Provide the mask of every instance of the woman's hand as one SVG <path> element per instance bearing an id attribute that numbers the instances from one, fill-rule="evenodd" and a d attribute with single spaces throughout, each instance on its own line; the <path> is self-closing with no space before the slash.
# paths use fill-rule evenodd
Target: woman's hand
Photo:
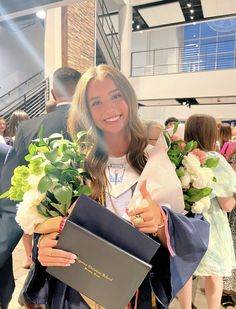
<path id="1" fill-rule="evenodd" d="M 136 228 L 145 233 L 156 233 L 160 227 L 164 228 L 164 223 L 160 209 L 160 208 L 156 203 L 156 202 L 152 200 L 150 195 L 146 188 L 146 181 L 144 181 L 141 186 L 140 189 L 143 199 L 141 205 L 139 205 L 128 210 L 128 217 L 129 215 L 131 221 Z"/>
<path id="2" fill-rule="evenodd" d="M 69 266 L 72 264 L 74 264 L 77 257 L 75 254 L 62 250 L 53 248 L 56 246 L 57 242 L 56 238 L 58 234 L 59 233 L 52 233 L 44 235 L 39 239 L 38 248 L 38 259 L 41 264 L 41 265 L 46 266 Z"/>

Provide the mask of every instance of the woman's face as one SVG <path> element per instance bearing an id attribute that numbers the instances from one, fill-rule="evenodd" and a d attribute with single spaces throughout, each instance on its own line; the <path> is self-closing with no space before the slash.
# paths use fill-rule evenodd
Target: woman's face
<path id="1" fill-rule="evenodd" d="M 128 122 L 129 111 L 127 103 L 122 95 L 122 94 L 113 81 L 110 77 L 106 77 L 102 80 L 98 80 L 94 79 L 90 81 L 87 90 L 87 100 L 90 112 L 93 120 L 96 126 L 105 133 L 119 133 L 123 131 L 127 128 Z"/>
<path id="2" fill-rule="evenodd" d="M 159 137 L 161 130 L 161 128 L 153 126 L 151 127 L 150 127 L 148 135 L 148 140 L 149 144 L 154 145 L 156 144 L 157 140 Z"/>
<path id="3" fill-rule="evenodd" d="M 0 135 L 3 135 L 5 131 L 6 127 L 6 123 L 4 119 L 0 119 Z"/>

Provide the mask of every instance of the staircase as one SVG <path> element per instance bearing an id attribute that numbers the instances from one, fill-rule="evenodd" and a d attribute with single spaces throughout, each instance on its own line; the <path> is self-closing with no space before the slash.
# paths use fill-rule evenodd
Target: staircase
<path id="1" fill-rule="evenodd" d="M 97 10 L 100 14 L 97 14 L 96 22 L 97 30 L 96 34 L 97 38 L 97 55 L 96 53 L 97 64 L 104 63 L 110 64 L 119 69 L 120 59 L 120 44 L 118 34 L 115 29 L 111 19 L 107 8 L 104 0 L 97 0 Z"/>
<path id="2" fill-rule="evenodd" d="M 12 90 L 1 97 L 0 98 L 0 116 L 5 118 L 8 121 L 11 115 L 15 110 L 19 109 L 25 111 L 29 116 L 31 118 L 35 117 L 41 114 L 45 111 L 45 104 L 49 99 L 49 78 L 45 79 L 38 82 L 37 80 L 40 73 L 42 76 L 42 72 L 40 72 L 29 79 L 25 81 Z M 24 90 L 27 89 L 27 91 Z"/>

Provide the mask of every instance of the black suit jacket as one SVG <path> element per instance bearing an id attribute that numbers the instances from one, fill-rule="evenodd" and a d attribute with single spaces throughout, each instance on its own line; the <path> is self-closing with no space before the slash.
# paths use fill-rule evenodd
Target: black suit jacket
<path id="1" fill-rule="evenodd" d="M 48 137 L 54 133 L 62 133 L 65 138 L 71 138 L 67 132 L 67 119 L 70 103 L 65 105 L 60 105 L 56 107 L 55 111 L 49 113 L 38 117 L 27 120 L 21 123 L 18 128 L 15 140 L 14 147 L 18 155 L 18 158 L 21 165 L 27 164 L 24 158 L 28 152 L 28 147 L 32 140 L 37 139 L 39 134 L 40 127 L 44 128 L 43 129 L 43 136 Z"/>
<path id="2" fill-rule="evenodd" d="M 22 234 L 22 231 L 19 226 L 15 221 L 16 207 L 16 203 L 7 199 L 1 199 L 0 202 L 0 308 L 6 308 L 11 298 L 15 286 L 12 265 L 12 252 L 17 244 Z M 13 174 L 14 168 L 19 165 L 16 153 L 12 147 L 4 144 L 0 144 L 0 194 L 8 190 L 10 186 L 11 178 Z"/>

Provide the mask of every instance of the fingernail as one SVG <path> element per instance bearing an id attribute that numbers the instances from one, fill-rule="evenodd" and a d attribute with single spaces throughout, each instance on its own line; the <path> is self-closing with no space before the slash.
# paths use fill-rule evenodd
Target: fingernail
<path id="1" fill-rule="evenodd" d="M 70 264 L 74 264 L 76 260 L 72 259 L 74 260 L 71 259 L 69 260 Z"/>
<path id="2" fill-rule="evenodd" d="M 78 257 L 74 254 L 71 254 L 70 259 L 76 260 L 77 258 Z"/>

